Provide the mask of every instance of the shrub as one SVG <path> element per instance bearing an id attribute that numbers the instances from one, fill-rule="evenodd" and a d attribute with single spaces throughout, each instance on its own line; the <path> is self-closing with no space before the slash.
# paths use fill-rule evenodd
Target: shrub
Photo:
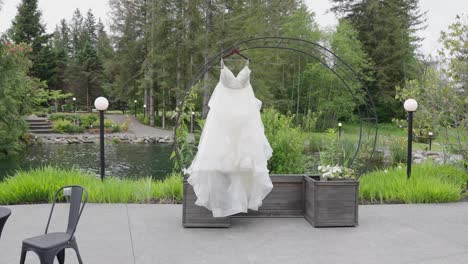
<path id="1" fill-rule="evenodd" d="M 140 120 L 140 122 L 145 125 L 149 125 L 150 122 L 149 117 L 148 115 L 141 114 L 137 114 L 137 118 L 139 122 Z"/>
<path id="2" fill-rule="evenodd" d="M 273 155 L 267 164 L 271 173 L 304 173 L 305 167 L 307 161 L 304 152 L 304 135 L 300 129 L 293 127 L 293 122 L 294 116 L 289 117 L 281 114 L 277 111 L 273 109 L 267 109 L 263 111 L 262 116 L 263 123 L 265 127 L 265 133 L 273 150 Z"/>
<path id="3" fill-rule="evenodd" d="M 88 128 L 99 119 L 98 115 L 94 114 L 84 114 L 79 116 L 80 120 L 80 125 L 83 127 Z"/>
<path id="4" fill-rule="evenodd" d="M 117 123 L 113 121 L 108 119 L 104 119 L 104 127 L 110 129 L 111 129 L 112 132 L 116 132 L 120 131 L 120 127 Z M 93 123 L 93 127 L 99 128 L 98 127 L 100 126 L 100 122 L 101 121 L 97 120 Z"/>
<path id="5" fill-rule="evenodd" d="M 407 145 L 407 140 L 404 138 L 396 138 L 390 142 L 390 148 L 392 159 L 392 161 L 394 165 L 401 163 L 406 163 L 407 161 L 407 148 L 406 143 Z"/>
<path id="6" fill-rule="evenodd" d="M 62 120 L 67 120 L 72 121 L 74 117 L 70 115 L 61 114 L 55 113 L 57 114 L 50 114 L 48 118 L 53 121 Z"/>
<path id="7" fill-rule="evenodd" d="M 84 131 L 84 128 L 73 124 L 72 121 L 66 120 L 55 120 L 53 124 L 53 130 L 58 133 L 80 133 Z"/>
<path id="8" fill-rule="evenodd" d="M 51 202 L 56 190 L 63 186 L 76 184 L 85 187 L 89 193 L 88 201 L 94 203 L 132 203 L 151 202 L 157 199 L 165 201 L 178 202 L 182 200 L 182 178 L 180 174 L 171 174 L 167 179 L 155 181 L 148 177 L 143 179 L 134 180 L 128 179 L 120 179 L 113 177 L 108 177 L 103 182 L 94 175 L 76 170 L 69 170 L 51 167 L 45 167 L 26 171 L 19 171 L 13 176 L 8 177 L 2 182 L 0 182 L 0 204 L 21 204 Z"/>
<path id="9" fill-rule="evenodd" d="M 461 168 L 449 165 L 436 165 L 427 161 L 426 163 L 413 166 L 412 174 L 409 180 L 407 180 L 406 171 L 406 167 L 396 167 L 385 170 L 379 170 L 363 175 L 360 180 L 360 199 L 366 200 L 372 202 L 384 203 L 389 202 L 422 203 L 448 202 L 459 201 L 462 197 L 462 193 L 466 190 L 468 178 L 468 174 Z"/>

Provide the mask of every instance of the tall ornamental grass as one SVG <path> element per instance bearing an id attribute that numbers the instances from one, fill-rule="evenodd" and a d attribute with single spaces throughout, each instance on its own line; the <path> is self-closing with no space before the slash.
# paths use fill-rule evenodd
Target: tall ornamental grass
<path id="1" fill-rule="evenodd" d="M 460 201 L 463 197 L 467 187 L 468 175 L 463 169 L 450 165 L 438 165 L 428 162 L 413 166 L 411 177 L 407 181 L 406 171 L 406 167 L 398 167 L 375 171 L 364 175 L 360 179 L 359 195 L 361 200 L 365 200 L 374 203 L 391 203 L 395 202 L 412 203 L 436 203 Z"/>
<path id="2" fill-rule="evenodd" d="M 160 202 L 181 202 L 183 193 L 182 188 L 182 177 L 178 174 L 172 174 L 163 180 L 152 180 L 151 178 L 137 179 L 120 179 L 113 177 L 107 177 L 103 182 L 94 175 L 81 172 L 77 170 L 69 170 L 51 167 L 46 167 L 25 171 L 19 171 L 13 176 L 9 177 L 0 183 L 0 204 L 18 204 L 41 203 L 51 202 L 56 190 L 65 185 L 80 185 L 86 188 L 89 193 L 88 202 L 97 203 L 146 203 L 159 201 Z"/>

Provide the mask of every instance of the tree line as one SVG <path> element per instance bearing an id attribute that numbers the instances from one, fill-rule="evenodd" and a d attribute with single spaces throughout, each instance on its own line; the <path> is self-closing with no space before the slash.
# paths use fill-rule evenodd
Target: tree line
<path id="1" fill-rule="evenodd" d="M 154 114 L 161 110 L 174 109 L 183 89 L 195 71 L 212 55 L 243 39 L 262 36 L 285 36 L 304 39 L 329 45 L 333 51 L 348 58 L 355 70 L 364 76 L 379 110 L 378 114 L 382 121 L 387 121 L 396 115 L 402 114 L 395 98 L 395 87 L 415 75 L 418 61 L 415 50 L 419 42 L 415 34 L 423 19 L 416 0 L 357 1 L 345 0 L 332 0 L 335 4 L 332 10 L 340 17 L 340 23 L 334 32 L 320 30 L 313 15 L 300 0 L 274 1 L 252 0 L 248 1 L 226 0 L 157 1 L 153 0 L 110 0 L 110 25 L 108 34 L 101 20 L 97 20 L 90 9 L 85 15 L 77 9 L 69 20 L 63 19 L 52 34 L 46 34 L 37 5 L 37 0 L 23 0 L 18 7 L 18 13 L 6 38 L 16 43 L 28 43 L 33 49 L 31 75 L 45 81 L 48 88 L 73 93 L 80 104 L 89 110 L 95 97 L 102 94 L 108 96 L 115 105 L 132 105 L 135 99 L 141 105 L 146 103 L 150 122 L 154 125 Z M 313 62 L 295 53 L 271 52 L 255 53 L 257 64 L 281 65 L 258 67 L 256 74 L 265 80 L 258 80 L 258 92 L 267 105 L 297 114 L 305 112 L 314 104 L 316 110 L 329 111 L 316 106 L 327 89 L 338 90 L 320 85 L 313 86 L 303 77 L 315 82 L 326 77 L 316 75 L 328 73 L 314 72 Z M 204 77 L 200 93 L 200 111 L 206 115 L 208 99 L 213 87 L 213 74 L 209 73 Z M 323 115 L 328 117 L 345 118 L 339 114 L 330 112 Z"/>
<path id="2" fill-rule="evenodd" d="M 427 63 L 416 51 L 421 42 L 416 33 L 425 26 L 424 13 L 419 8 L 417 0 L 330 0 L 333 4 L 332 10 L 340 20 L 337 27 L 331 30 L 320 29 L 313 14 L 301 0 L 251 0 L 247 1 L 233 0 L 109 0 L 109 28 L 89 10 L 85 14 L 76 9 L 69 19 L 63 19 L 51 34 L 46 32 L 36 0 L 22 0 L 10 29 L 2 37 L 2 46 L 24 43 L 29 50 L 26 57 L 31 63 L 27 68 L 27 75 L 37 81 L 34 86 L 47 90 L 73 94 L 84 109 L 90 111 L 95 98 L 101 95 L 108 96 L 113 108 L 133 108 L 135 99 L 140 110 L 145 103 L 150 125 L 164 125 L 165 112 L 175 109 L 185 87 L 194 74 L 211 56 L 241 40 L 255 37 L 276 36 L 299 38 L 321 44 L 344 60 L 362 77 L 376 105 L 379 121 L 386 122 L 405 116 L 396 88 L 405 86 L 409 80 L 417 79 Z M 295 115 L 297 124 L 308 126 L 304 121 L 315 117 L 314 129 L 324 129 L 335 125 L 339 121 L 353 121 L 363 99 L 353 100 L 336 76 L 317 62 L 298 53 L 275 50 L 252 50 L 245 53 L 253 59 L 252 68 L 252 83 L 257 97 L 263 101 L 264 107 L 273 107 L 281 112 Z M 208 109 L 207 104 L 219 73 L 214 69 L 205 74 L 193 90 L 197 96 L 193 97 L 194 110 L 206 116 Z M 355 83 L 356 95 L 363 97 L 360 85 Z M 237 66 L 244 62 L 228 62 L 235 72 Z M 43 99 L 38 104 L 46 105 Z"/>

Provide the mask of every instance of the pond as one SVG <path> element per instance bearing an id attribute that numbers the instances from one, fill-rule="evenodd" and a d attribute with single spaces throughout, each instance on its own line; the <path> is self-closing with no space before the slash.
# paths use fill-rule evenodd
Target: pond
<path id="1" fill-rule="evenodd" d="M 40 145 L 30 146 L 16 156 L 5 159 L 0 159 L 0 181 L 8 175 L 12 174 L 19 169 L 26 170 L 43 166 L 50 165 L 68 169 L 73 168 L 97 174 L 99 173 L 99 144 L 79 144 L 56 145 Z M 106 144 L 106 175 L 122 178 L 139 178 L 151 176 L 154 179 L 163 179 L 166 175 L 172 171 L 173 163 L 169 158 L 173 148 L 173 144 Z"/>

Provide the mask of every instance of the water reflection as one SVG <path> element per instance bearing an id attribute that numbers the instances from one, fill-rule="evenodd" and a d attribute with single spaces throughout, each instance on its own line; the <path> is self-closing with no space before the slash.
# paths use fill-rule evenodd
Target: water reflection
<path id="1" fill-rule="evenodd" d="M 169 158 L 172 150 L 172 145 L 162 144 L 106 144 L 106 175 L 116 176 L 122 178 L 138 178 L 150 176 L 155 179 L 162 179 L 172 171 L 173 163 Z M 41 145 L 29 147 L 18 155 L 8 159 L 0 160 L 0 180 L 6 176 L 13 174 L 15 170 L 21 169 L 25 170 L 42 166 L 49 165 L 58 166 L 64 168 L 74 168 L 97 174 L 99 173 L 99 144 L 74 144 L 72 145 Z"/>

